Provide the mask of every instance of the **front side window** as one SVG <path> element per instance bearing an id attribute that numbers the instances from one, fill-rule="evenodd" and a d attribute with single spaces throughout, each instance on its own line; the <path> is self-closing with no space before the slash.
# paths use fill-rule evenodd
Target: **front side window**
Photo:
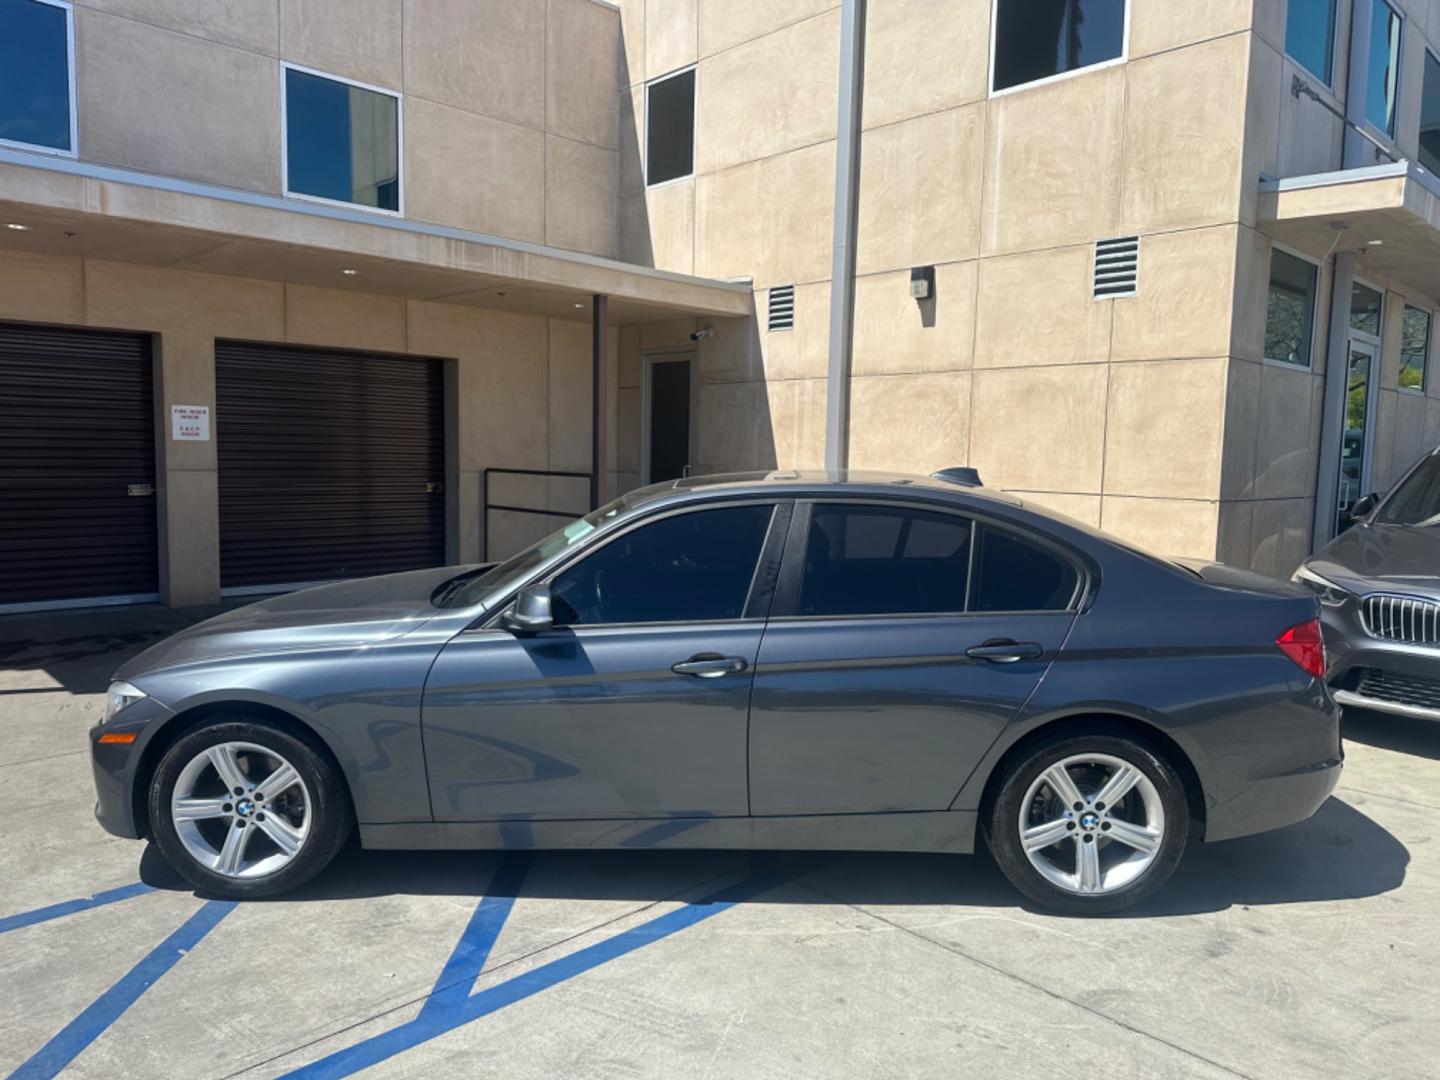
<path id="1" fill-rule="evenodd" d="M 1440 456 L 1433 455 L 1426 458 L 1401 484 L 1387 501 L 1376 518 L 1379 523 L 1397 525 L 1433 525 L 1440 517 Z"/>
<path id="2" fill-rule="evenodd" d="M 1015 535 L 989 526 L 982 526 L 977 541 L 974 595 L 971 606 L 976 612 L 1031 612 L 1064 611 L 1074 602 L 1080 575 L 1074 565 L 1053 553 Z"/>
<path id="3" fill-rule="evenodd" d="M 1426 380 L 1426 366 L 1429 344 L 1431 318 L 1428 312 L 1407 305 L 1404 310 L 1401 349 L 1401 367 L 1399 375 L 1399 388 L 1419 391 L 1424 391 Z"/>
<path id="4" fill-rule="evenodd" d="M 694 167 L 695 73 L 693 68 L 656 81 L 647 85 L 646 106 L 646 181 L 650 186 L 692 175 Z"/>
<path id="5" fill-rule="evenodd" d="M 959 613 L 966 610 L 971 524 L 968 519 L 942 513 L 881 506 L 871 507 L 818 505 L 812 512 L 797 611 L 802 616 Z"/>
<path id="6" fill-rule="evenodd" d="M 40 0 L 0 0 L 0 143 L 71 154 L 75 153 L 71 66 L 71 6 Z"/>
<path id="7" fill-rule="evenodd" d="M 1336 0 L 1289 0 L 1286 19 L 1285 48 L 1287 54 L 1329 86 L 1332 78 L 1336 16 Z"/>
<path id="8" fill-rule="evenodd" d="M 1125 47 L 1126 0 L 995 0 L 994 50 L 992 91 L 999 91 L 1121 58 Z"/>
<path id="9" fill-rule="evenodd" d="M 400 212 L 399 97 L 295 68 L 285 68 L 286 193 Z"/>
<path id="10" fill-rule="evenodd" d="M 1422 93 L 1419 139 L 1419 159 L 1421 164 L 1433 174 L 1440 175 L 1440 60 L 1427 51 Z"/>
<path id="11" fill-rule="evenodd" d="M 1265 335 L 1265 358 L 1304 367 L 1310 366 L 1318 271 L 1314 265 L 1279 249 L 1272 249 Z"/>
<path id="12" fill-rule="evenodd" d="M 773 513 L 773 505 L 762 504 L 693 511 L 674 515 L 624 533 L 558 575 L 551 584 L 553 613 L 557 625 L 583 625 L 721 621 L 741 618 Z"/>
<path id="13" fill-rule="evenodd" d="M 1371 19 L 1371 32 L 1367 81 L 1366 118 L 1378 129 L 1393 137 L 1395 133 L 1396 113 L 1400 72 L 1401 18 L 1384 0 L 1374 0 Z"/>

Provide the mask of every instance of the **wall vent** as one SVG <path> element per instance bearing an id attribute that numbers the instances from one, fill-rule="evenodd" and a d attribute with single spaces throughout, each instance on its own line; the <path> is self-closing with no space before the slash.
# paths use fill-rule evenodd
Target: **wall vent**
<path id="1" fill-rule="evenodd" d="M 1096 241 L 1094 252 L 1093 283 L 1093 297 L 1097 299 L 1133 296 L 1137 293 L 1139 240 L 1138 236 L 1129 236 Z"/>
<path id="2" fill-rule="evenodd" d="M 768 312 L 767 327 L 768 331 L 790 330 L 794 325 L 794 297 L 795 285 L 772 286 L 768 292 Z"/>

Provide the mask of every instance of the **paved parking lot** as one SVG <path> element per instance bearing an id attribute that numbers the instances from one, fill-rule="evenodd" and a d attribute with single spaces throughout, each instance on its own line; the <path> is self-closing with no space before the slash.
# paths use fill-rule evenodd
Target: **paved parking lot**
<path id="1" fill-rule="evenodd" d="M 549 1077 L 1276 1077 L 1434 1077 L 1440 1074 L 1440 729 L 1378 717 L 1347 717 L 1347 769 L 1337 794 L 1312 821 L 1287 831 L 1195 850 L 1163 895 L 1137 913 L 1099 921 L 1060 918 L 1024 909 L 986 857 L 755 855 L 688 853 L 407 854 L 351 852 L 297 897 L 239 905 L 205 900 L 179 884 L 145 845 L 108 838 L 94 823 L 85 732 L 99 710 L 108 675 L 126 656 L 185 620 L 159 608 L 0 618 L 0 1072 L 103 1077 L 342 1075 Z"/>

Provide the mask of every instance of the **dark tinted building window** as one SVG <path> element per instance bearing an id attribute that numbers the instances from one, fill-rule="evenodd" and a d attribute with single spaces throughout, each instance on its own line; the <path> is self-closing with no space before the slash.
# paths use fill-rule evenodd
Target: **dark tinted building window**
<path id="1" fill-rule="evenodd" d="M 1265 335 L 1265 356 L 1270 359 L 1306 367 L 1310 366 L 1318 272 L 1316 266 L 1277 248 L 1272 250 Z"/>
<path id="2" fill-rule="evenodd" d="M 1373 0 L 1369 64 L 1367 76 L 1366 119 L 1388 135 L 1394 137 L 1400 73 L 1402 21 L 1397 12 L 1383 0 Z"/>
<path id="3" fill-rule="evenodd" d="M 1059 611 L 1068 608 L 1074 598 L 1078 581 L 1078 572 L 1072 564 L 1047 550 L 1007 532 L 987 527 L 981 527 L 977 545 L 975 596 L 971 606 L 974 611 Z"/>
<path id="4" fill-rule="evenodd" d="M 1119 58 L 1124 50 L 1126 0 L 996 0 L 993 89 L 997 91 Z"/>
<path id="5" fill-rule="evenodd" d="M 647 139 L 646 144 L 647 184 L 654 185 L 693 174 L 695 90 L 695 70 L 691 69 L 650 84 L 647 89 L 646 118 Z"/>
<path id="6" fill-rule="evenodd" d="M 1423 83 L 1419 137 L 1419 162 L 1434 174 L 1440 175 L 1440 61 L 1427 51 L 1425 55 L 1425 67 Z"/>
<path id="7" fill-rule="evenodd" d="M 1329 86 L 1332 78 L 1336 9 L 1336 0 L 1290 0 L 1287 6 L 1285 41 L 1285 52 Z"/>
<path id="8" fill-rule="evenodd" d="M 400 209 L 399 148 L 399 101 L 397 97 L 294 69 L 286 69 L 286 192 L 393 211 Z"/>
<path id="9" fill-rule="evenodd" d="M 566 625 L 730 620 L 741 617 L 773 511 L 769 504 L 684 512 L 632 530 L 612 541 L 558 576 L 551 586 L 556 623 Z"/>
<path id="10" fill-rule="evenodd" d="M 886 507 L 844 507 L 819 505 L 813 509 L 797 613 L 808 616 L 947 613 L 965 611 L 971 525 L 968 520 L 946 514 Z"/>
<path id="11" fill-rule="evenodd" d="M 0 0 L 0 141 L 72 153 L 69 53 L 69 29 L 70 9 L 37 0 Z"/>

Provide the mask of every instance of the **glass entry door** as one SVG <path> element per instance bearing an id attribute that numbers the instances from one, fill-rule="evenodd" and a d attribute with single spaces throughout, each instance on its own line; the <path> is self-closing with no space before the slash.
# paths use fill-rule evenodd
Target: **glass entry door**
<path id="1" fill-rule="evenodd" d="M 1349 345 L 1344 419 L 1337 494 L 1336 534 L 1352 525 L 1351 507 L 1367 493 L 1370 480 L 1370 448 L 1373 436 L 1373 379 L 1378 369 L 1378 346 L 1352 338 Z"/>

